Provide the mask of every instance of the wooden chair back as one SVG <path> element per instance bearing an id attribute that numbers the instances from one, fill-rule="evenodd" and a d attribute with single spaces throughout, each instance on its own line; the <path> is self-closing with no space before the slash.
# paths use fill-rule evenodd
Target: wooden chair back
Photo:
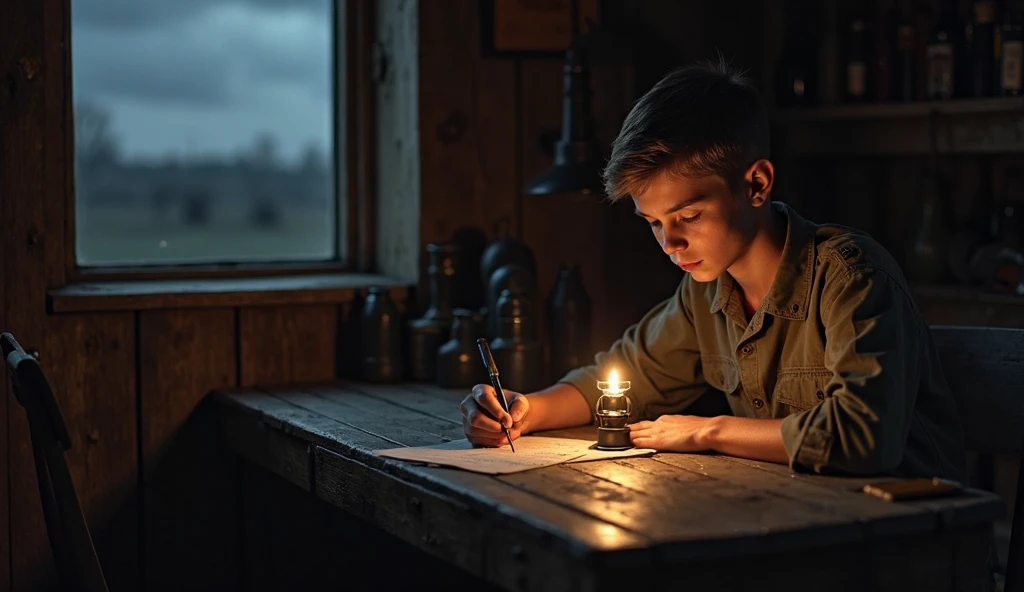
<path id="1" fill-rule="evenodd" d="M 1024 451 L 1024 329 L 945 326 L 931 327 L 932 337 L 942 363 L 945 376 L 958 405 L 967 450 L 987 455 L 1004 454 L 1021 456 Z M 1012 518 L 1009 552 L 1006 565 L 1005 592 L 1024 592 L 1024 476 L 1024 456 L 1022 456 Z"/>
<path id="2" fill-rule="evenodd" d="M 2 333 L 0 337 L 0 345 L 16 399 L 26 411 L 43 512 L 62 590 L 86 592 L 107 592 L 107 586 L 65 457 L 65 452 L 71 448 L 71 440 L 57 401 L 37 360 L 25 352 L 10 333 Z"/>

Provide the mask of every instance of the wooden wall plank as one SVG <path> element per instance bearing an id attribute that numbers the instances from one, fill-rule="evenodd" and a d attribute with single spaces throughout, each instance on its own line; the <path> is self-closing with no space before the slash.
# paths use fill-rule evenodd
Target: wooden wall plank
<path id="1" fill-rule="evenodd" d="M 4 519 L 6 524 L 10 524 L 9 505 L 8 468 L 8 449 L 10 433 L 8 422 L 9 406 L 12 396 L 10 383 L 5 372 L 0 383 L 0 425 L 4 432 L 0 437 L 0 518 Z M 11 575 L 10 564 L 11 550 L 10 546 L 9 529 L 0 527 L 0 588 L 9 590 L 11 585 L 10 579 Z M 5 305 L 0 312 L 0 331 L 6 330 L 9 322 L 6 316 L 7 308 Z M 5 295 L 6 279 L 0 271 L 0 303 L 6 303 Z M 6 227 L 1 219 L 0 222 L 0 250 L 5 248 Z M 0 202 L 0 212 L 4 211 Z"/>
<path id="2" fill-rule="evenodd" d="M 53 334 L 45 316 L 45 290 L 50 279 L 59 280 L 61 271 L 47 267 L 53 260 L 63 267 L 63 194 L 63 173 L 58 174 L 63 163 L 63 143 L 53 142 L 62 127 L 63 86 L 55 82 L 65 74 L 58 56 L 60 46 L 53 37 L 64 35 L 60 27 L 53 28 L 54 3 L 18 3 L 5 7 L 0 22 L 0 77 L 4 82 L 0 97 L 0 207 L 4 222 L 2 239 L 5 324 L 2 329 L 13 333 L 24 347 L 48 350 L 45 337 Z M 10 389 L 4 386 L 5 456 L 0 463 L 0 511 L 8 519 L 0 537 L 0 587 L 15 590 L 52 588 L 57 585 L 40 507 L 38 489 L 23 409 L 9 395 Z M 80 460 L 71 464 L 77 482 L 81 481 L 82 465 Z M 83 446 L 82 431 L 75 426 L 76 446 Z M 102 461 L 87 464 L 88 469 L 102 469 Z M 62 402 L 75 393 L 57 393 Z M 97 514 L 87 511 L 87 519 Z"/>
<path id="3" fill-rule="evenodd" d="M 421 201 L 419 180 L 421 173 L 420 158 L 417 150 L 421 127 L 418 114 L 418 81 L 422 78 L 418 73 L 418 15 L 421 9 L 420 3 L 397 0 L 381 0 L 369 3 L 375 12 L 374 102 L 375 143 L 372 211 L 375 218 L 375 271 L 406 280 L 417 278 L 418 232 Z"/>
<path id="4" fill-rule="evenodd" d="M 150 311 L 139 313 L 139 344 L 141 467 L 143 499 L 142 538 L 144 588 L 147 592 L 201 588 L 227 591 L 237 589 L 239 562 L 236 468 L 235 459 L 221 444 L 216 415 L 203 402 L 212 389 L 235 387 L 237 367 L 235 313 L 234 309 L 205 309 L 201 310 Z"/>
<path id="5" fill-rule="evenodd" d="M 240 370 L 240 386 L 264 386 L 277 384 L 322 382 L 333 379 L 335 375 L 338 324 L 337 319 L 338 309 L 334 306 L 302 306 L 297 307 L 244 308 L 239 310 L 238 343 Z"/>
<path id="6" fill-rule="evenodd" d="M 453 231 L 465 227 L 478 228 L 492 239 L 500 220 L 507 219 L 513 232 L 518 226 L 516 95 L 515 60 L 481 56 L 480 4 L 479 0 L 456 0 L 442 3 L 420 3 L 419 95 L 421 180 L 420 258 L 420 311 L 427 305 L 427 260 L 422 251 L 426 243 L 450 240 Z"/>
<path id="7" fill-rule="evenodd" d="M 43 326 L 45 336 L 40 347 L 41 362 L 58 400 L 72 439 L 72 447 L 67 456 L 73 480 L 109 586 L 113 590 L 139 589 L 136 397 L 134 314 L 128 313 L 48 318 Z M 11 533 L 13 590 L 52 589 L 56 587 L 53 562 L 41 509 L 27 427 L 23 413 L 11 416 Z"/>

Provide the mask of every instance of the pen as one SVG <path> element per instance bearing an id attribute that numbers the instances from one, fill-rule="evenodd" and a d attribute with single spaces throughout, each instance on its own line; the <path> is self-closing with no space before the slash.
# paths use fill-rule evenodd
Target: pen
<path id="1" fill-rule="evenodd" d="M 488 373 L 492 386 L 495 391 L 500 404 L 505 412 L 509 413 L 509 406 L 502 389 L 499 379 L 499 373 L 490 350 L 488 342 L 485 338 L 479 338 L 477 342 L 483 361 Z M 516 452 L 511 439 L 509 429 L 502 424 L 503 430 L 508 440 L 512 452 Z"/>

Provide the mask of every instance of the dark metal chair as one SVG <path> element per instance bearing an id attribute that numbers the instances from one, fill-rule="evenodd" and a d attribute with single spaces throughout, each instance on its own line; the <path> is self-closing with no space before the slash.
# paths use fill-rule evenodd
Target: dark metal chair
<path id="1" fill-rule="evenodd" d="M 58 404 L 37 360 L 25 352 L 10 333 L 2 333 L 0 337 L 0 348 L 4 357 L 16 399 L 25 409 L 29 424 L 31 441 L 44 517 L 61 585 L 64 590 L 86 592 L 107 592 L 107 586 L 65 457 L 65 452 L 71 448 L 71 441 Z"/>
<path id="2" fill-rule="evenodd" d="M 983 455 L 1021 455 L 1024 451 L 1024 330 L 1004 328 L 934 326 L 931 332 L 942 363 L 945 376 L 958 405 L 967 450 Z M 1015 510 L 1012 517 L 1008 556 L 1005 566 L 1005 592 L 1024 592 L 1024 474 L 1024 456 L 1022 458 L 1015 496 Z"/>

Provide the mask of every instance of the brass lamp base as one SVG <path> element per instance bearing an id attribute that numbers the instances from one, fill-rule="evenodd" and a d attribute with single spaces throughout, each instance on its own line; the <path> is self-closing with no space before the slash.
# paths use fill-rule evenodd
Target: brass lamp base
<path id="1" fill-rule="evenodd" d="M 598 431 L 596 448 L 599 450 L 613 451 L 620 450 L 627 450 L 634 447 L 629 435 L 629 427 L 617 428 L 598 427 Z"/>

